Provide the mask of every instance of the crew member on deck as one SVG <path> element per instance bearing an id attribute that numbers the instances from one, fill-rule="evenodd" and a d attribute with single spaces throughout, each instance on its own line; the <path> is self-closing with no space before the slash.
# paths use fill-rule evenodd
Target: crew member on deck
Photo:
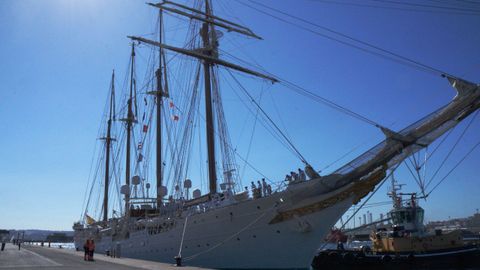
<path id="1" fill-rule="evenodd" d="M 292 181 L 292 176 L 287 174 L 285 177 L 285 182 L 286 180 L 287 184 L 290 184 Z"/>
<path id="2" fill-rule="evenodd" d="M 267 184 L 264 177 L 263 179 L 262 177 L 262 192 L 264 197 L 268 196 L 267 195 Z"/>
<path id="3" fill-rule="evenodd" d="M 267 187 L 267 194 L 270 196 L 272 193 L 272 189 L 270 184 L 268 184 Z"/>
<path id="4" fill-rule="evenodd" d="M 299 182 L 301 182 L 306 181 L 306 177 L 305 172 L 301 169 L 299 167 L 298 172 L 298 178 Z"/>
<path id="5" fill-rule="evenodd" d="M 290 175 L 291 173 L 292 183 L 296 183 L 298 179 L 298 174 L 292 171 L 291 170 Z"/>
<path id="6" fill-rule="evenodd" d="M 258 179 L 257 184 L 258 184 L 257 193 L 257 198 L 261 198 L 262 196 L 262 185 L 260 181 Z"/>
<path id="7" fill-rule="evenodd" d="M 252 198 L 256 198 L 256 189 L 257 189 L 254 182 L 252 180 L 251 184 L 251 188 Z"/>

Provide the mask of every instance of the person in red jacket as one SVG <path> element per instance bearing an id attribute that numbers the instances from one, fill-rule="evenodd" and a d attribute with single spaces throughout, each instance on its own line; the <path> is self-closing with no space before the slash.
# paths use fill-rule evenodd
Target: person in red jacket
<path id="1" fill-rule="evenodd" d="M 88 238 L 85 242 L 83 247 L 84 251 L 84 259 L 85 261 L 88 260 L 89 254 L 89 249 L 90 241 Z"/>
<path id="2" fill-rule="evenodd" d="M 89 242 L 88 248 L 89 252 L 89 261 L 94 261 L 93 257 L 94 255 L 95 248 L 95 244 L 93 239 L 92 238 Z"/>

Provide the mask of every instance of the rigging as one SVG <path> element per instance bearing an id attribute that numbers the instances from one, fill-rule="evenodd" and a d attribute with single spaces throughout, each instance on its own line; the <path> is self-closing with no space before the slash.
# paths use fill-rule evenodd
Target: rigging
<path id="1" fill-rule="evenodd" d="M 457 77 L 439 69 L 433 67 L 391 51 L 342 33 L 332 29 L 307 20 L 272 7 L 266 5 L 253 0 L 248 0 L 249 2 L 285 16 L 316 27 L 328 32 L 357 43 L 367 48 L 330 36 L 311 29 L 277 16 L 248 4 L 240 0 L 235 0 L 243 5 L 255 10 L 261 13 L 296 27 L 320 36 L 360 50 L 372 54 L 385 58 L 392 61 L 412 67 L 416 67 L 432 73 L 440 75 L 443 77 L 448 76 L 448 77 L 457 78 Z"/>
<path id="2" fill-rule="evenodd" d="M 339 5 L 359 7 L 374 8 L 378 9 L 395 10 L 414 12 L 434 13 L 438 14 L 455 15 L 463 15 L 478 16 L 478 13 L 475 11 L 452 11 L 444 9 L 440 10 L 432 8 L 412 7 L 410 6 L 404 7 L 397 5 L 388 5 L 388 3 L 371 3 L 363 1 L 347 1 L 325 0 L 309 0 L 315 2 L 322 3 Z"/>

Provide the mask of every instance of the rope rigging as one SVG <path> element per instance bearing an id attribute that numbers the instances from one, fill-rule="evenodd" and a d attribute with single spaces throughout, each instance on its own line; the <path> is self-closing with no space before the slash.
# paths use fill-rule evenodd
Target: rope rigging
<path id="1" fill-rule="evenodd" d="M 350 116 L 361 121 L 373 126 L 377 128 L 383 128 L 383 126 L 376 122 L 366 117 L 332 101 L 302 87 L 292 82 L 270 73 L 262 68 L 261 66 L 257 66 L 265 73 L 274 77 L 279 80 L 279 83 L 284 86 L 288 89 L 293 91 L 299 94 L 312 100 L 325 105 L 340 112 Z M 222 52 L 239 61 L 243 63 L 252 66 L 256 66 L 249 63 L 226 52 Z"/>
<path id="2" fill-rule="evenodd" d="M 422 7 L 408 6 L 404 7 L 400 4 L 387 5 L 390 3 L 380 3 L 361 1 L 348 1 L 326 0 L 310 0 L 318 3 L 322 3 L 340 5 L 360 7 L 374 8 L 379 9 L 393 10 L 408 11 L 430 13 L 444 14 L 451 15 L 463 15 L 478 16 L 478 12 L 474 10 L 458 11 L 452 11 L 448 9 L 451 7 L 441 6 L 441 7 L 446 9 L 438 9 L 426 7 Z M 460 3 L 460 1 L 449 1 L 456 4 Z M 479 4 L 474 2 L 471 4 Z M 446 5 L 450 2 L 445 2 Z M 461 2 L 465 4 L 465 1 Z M 408 2 L 404 4 L 409 4 Z M 376 1 L 372 0 L 370 1 Z M 429 1 L 435 1 L 431 0 Z"/>
<path id="3" fill-rule="evenodd" d="M 478 9 L 470 9 L 454 7 L 449 7 L 436 5 L 417 3 L 412 3 L 399 1 L 387 0 L 373 0 L 371 1 L 386 3 L 391 3 L 399 5 L 411 6 L 420 7 L 424 7 L 437 9 L 452 10 L 458 11 L 475 12 L 480 12 L 480 10 Z"/>
<path id="4" fill-rule="evenodd" d="M 335 37 L 324 34 L 301 25 L 297 23 L 292 22 L 261 9 L 248 4 L 240 0 L 235 0 L 243 5 L 255 10 L 263 14 L 301 29 L 342 44 L 374 55 L 379 56 L 392 61 L 435 74 L 443 76 L 456 77 L 444 71 L 399 54 L 353 37 L 332 29 L 288 13 L 253 0 L 247 0 L 251 3 L 282 15 L 318 28 L 361 45 L 365 47 L 360 46 L 340 39 Z"/>
<path id="5" fill-rule="evenodd" d="M 251 101 L 260 111 L 268 120 L 281 136 L 293 150 L 305 165 L 309 164 L 304 157 L 299 151 L 288 137 L 282 131 L 278 126 L 263 109 L 258 103 L 243 86 L 236 78 L 231 72 L 232 71 L 228 70 L 229 73 L 234 80 L 244 92 L 250 99 Z"/>
<path id="6" fill-rule="evenodd" d="M 257 107 L 257 109 L 254 116 L 254 121 L 251 135 L 249 141 L 247 149 L 246 158 L 247 159 L 249 158 L 252 145 L 256 129 L 258 118 L 259 110 Z M 245 163 L 240 174 L 240 178 L 243 179 L 244 177 L 247 164 Z M 260 94 L 259 100 L 260 102 L 264 92 L 263 90 L 263 88 Z"/>
<path id="7" fill-rule="evenodd" d="M 468 156 L 480 145 L 480 141 L 479 141 L 457 162 L 454 166 L 439 182 L 428 192 L 426 196 L 428 196 L 444 181 Z"/>
<path id="8" fill-rule="evenodd" d="M 426 170 L 424 173 L 423 178 L 420 174 L 420 171 L 423 167 L 425 171 L 426 162 L 431 158 L 433 154 L 446 139 L 451 133 L 453 129 L 450 130 L 439 143 L 432 153 L 428 156 L 425 152 L 425 159 L 421 165 L 418 159 L 413 156 L 408 159 L 411 163 L 404 162 L 409 172 L 419 187 L 422 194 L 424 198 L 426 198 L 465 160 L 480 144 L 480 142 L 474 145 L 454 166 L 444 177 L 440 179 L 438 183 L 429 191 L 427 193 L 427 190 L 430 185 L 435 179 L 440 170 L 442 169 L 446 162 L 458 145 L 472 124 L 479 112 L 477 111 L 472 117 L 459 136 L 440 164 L 431 177 L 427 182 L 426 179 Z M 413 169 L 410 167 L 412 165 Z M 415 169 L 416 175 L 414 172 Z"/>
<path id="9" fill-rule="evenodd" d="M 457 146 L 460 141 L 463 137 L 468 129 L 470 128 L 472 124 L 479 112 L 478 110 L 473 116 L 470 121 L 464 129 L 446 156 L 441 163 L 439 167 L 435 172 L 428 182 L 426 184 L 425 188 L 427 188 L 436 176 L 445 163 L 452 153 Z"/>

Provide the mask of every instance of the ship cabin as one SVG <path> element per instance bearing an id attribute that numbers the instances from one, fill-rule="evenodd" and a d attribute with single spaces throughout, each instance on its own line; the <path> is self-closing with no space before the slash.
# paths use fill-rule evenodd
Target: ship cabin
<path id="1" fill-rule="evenodd" d="M 393 230 L 394 234 L 400 231 L 407 233 L 421 233 L 425 231 L 424 222 L 423 224 L 424 218 L 424 209 L 419 206 L 415 203 L 414 199 L 405 206 L 393 209 L 390 213 L 393 225 Z"/>

